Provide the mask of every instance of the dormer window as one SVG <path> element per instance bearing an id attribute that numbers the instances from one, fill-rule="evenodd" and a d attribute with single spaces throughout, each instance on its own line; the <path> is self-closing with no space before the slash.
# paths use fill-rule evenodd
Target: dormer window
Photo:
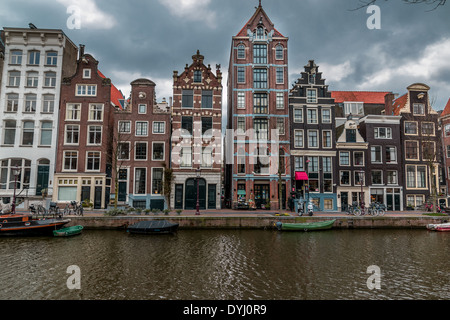
<path id="1" fill-rule="evenodd" d="M 346 116 L 350 114 L 355 115 L 362 115 L 364 114 L 363 109 L 363 103 L 361 102 L 344 102 L 344 108 L 345 114 Z"/>

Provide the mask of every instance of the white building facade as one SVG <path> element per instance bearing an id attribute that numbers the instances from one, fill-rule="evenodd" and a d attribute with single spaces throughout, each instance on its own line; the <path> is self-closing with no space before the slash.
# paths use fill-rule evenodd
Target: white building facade
<path id="1" fill-rule="evenodd" d="M 0 200 L 8 204 L 12 199 L 16 185 L 18 198 L 28 200 L 39 199 L 52 195 L 58 133 L 58 113 L 60 98 L 60 88 L 62 79 L 75 71 L 78 50 L 76 45 L 66 36 L 62 30 L 46 29 L 38 29 L 33 26 L 28 29 L 22 28 L 3 28 L 2 37 L 5 45 L 4 62 L 0 92 Z M 20 170 L 20 174 L 15 174 L 16 168 Z"/>

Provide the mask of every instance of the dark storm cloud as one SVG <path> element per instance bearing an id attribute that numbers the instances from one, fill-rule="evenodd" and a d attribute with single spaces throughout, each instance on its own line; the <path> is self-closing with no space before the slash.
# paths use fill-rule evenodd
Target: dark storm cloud
<path id="1" fill-rule="evenodd" d="M 0 21 L 3 26 L 27 26 L 30 21 L 43 28 L 61 28 L 76 44 L 85 43 L 87 52 L 93 53 L 100 62 L 100 69 L 128 95 L 130 82 L 137 76 L 144 76 L 156 81 L 158 97 L 170 95 L 172 74 L 174 70 L 182 71 L 198 48 L 205 57 L 205 64 L 211 64 L 213 71 L 216 63 L 220 63 L 225 77 L 228 68 L 231 40 L 253 15 L 258 0 L 150 0 L 146 1 L 100 0 L 43 0 L 39 1 L 3 0 Z M 450 63 L 443 63 L 427 49 L 450 38 L 449 5 L 430 11 L 431 7 L 424 5 L 407 5 L 399 0 L 382 1 L 378 3 L 381 9 L 381 30 L 369 30 L 365 23 L 370 16 L 365 9 L 351 11 L 359 5 L 359 0 L 262 0 L 263 7 L 277 29 L 289 39 L 289 63 L 290 83 L 294 82 L 308 60 L 315 59 L 332 90 L 386 90 L 403 93 L 412 82 L 423 82 L 429 84 L 440 100 L 436 105 L 445 104 L 450 94 L 446 80 Z M 81 13 L 87 17 L 79 30 L 70 30 L 66 24 L 69 15 L 66 11 L 69 5 L 88 5 L 94 3 L 97 7 Z M 427 58 L 434 59 L 439 68 L 427 64 Z M 445 45 L 436 48 L 447 50 Z M 448 53 L 443 52 L 442 57 L 448 57 Z M 433 70 L 434 74 L 430 74 L 427 70 Z"/>

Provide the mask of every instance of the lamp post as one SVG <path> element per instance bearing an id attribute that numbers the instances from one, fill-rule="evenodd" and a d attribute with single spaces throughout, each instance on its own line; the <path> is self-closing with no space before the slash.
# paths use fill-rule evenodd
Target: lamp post
<path id="1" fill-rule="evenodd" d="M 361 209 L 364 209 L 363 194 L 363 183 L 364 173 L 363 169 L 360 169 L 359 173 L 360 179 L 361 190 L 360 195 L 360 205 Z"/>
<path id="2" fill-rule="evenodd" d="M 307 206 L 310 201 L 309 188 L 310 190 L 309 175 L 309 165 L 310 161 L 308 158 L 306 161 L 306 170 L 308 178 L 307 187 L 307 201 L 305 201 L 305 211 L 303 212 L 307 212 L 306 211 Z"/>
<path id="3" fill-rule="evenodd" d="M 199 184 L 200 172 L 200 168 L 197 168 L 196 171 L 197 188 L 196 211 L 195 215 L 200 215 L 199 208 Z"/>
<path id="4" fill-rule="evenodd" d="M 16 212 L 16 191 L 18 176 L 20 175 L 21 169 L 16 166 L 14 170 L 13 168 L 13 173 L 15 177 L 14 186 L 14 191 L 13 198 L 12 209 L 11 214 L 15 214 Z"/>

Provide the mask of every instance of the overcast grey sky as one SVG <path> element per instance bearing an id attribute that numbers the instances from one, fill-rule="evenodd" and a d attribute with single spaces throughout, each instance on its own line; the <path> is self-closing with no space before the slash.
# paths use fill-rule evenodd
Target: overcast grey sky
<path id="1" fill-rule="evenodd" d="M 173 70 L 183 71 L 185 64 L 192 62 L 191 57 L 198 49 L 205 57 L 205 64 L 211 64 L 213 71 L 216 64 L 221 64 L 224 75 L 224 90 L 226 82 L 232 36 L 236 35 L 254 13 L 258 0 L 22 0 L 0 0 L 0 27 L 27 27 L 30 21 L 40 28 L 62 29 L 75 44 L 86 44 L 86 51 L 99 60 L 99 68 L 127 97 L 130 92 L 130 82 L 141 77 L 149 78 L 156 83 L 157 100 L 171 96 Z M 289 65 L 290 83 L 294 82 L 308 60 L 314 59 L 331 90 L 346 90 L 391 91 L 401 94 L 406 93 L 406 87 L 415 82 L 421 82 L 430 86 L 435 110 L 443 109 L 450 96 L 450 4 L 431 11 L 432 7 L 425 5 L 408 5 L 399 0 L 378 1 L 381 12 L 381 30 L 370 30 L 365 23 L 370 16 L 365 9 L 350 11 L 359 6 L 359 0 L 262 0 L 263 7 L 277 29 L 289 39 Z M 72 29 L 74 18 L 71 5 L 80 9 L 80 29 Z"/>

